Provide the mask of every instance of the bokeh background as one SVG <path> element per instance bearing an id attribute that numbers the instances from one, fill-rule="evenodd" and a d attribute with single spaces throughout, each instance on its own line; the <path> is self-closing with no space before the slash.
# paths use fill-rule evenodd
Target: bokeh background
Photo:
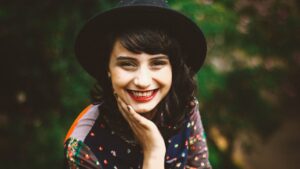
<path id="1" fill-rule="evenodd" d="M 300 83 L 300 16 L 299 11 L 300 1 L 295 0 L 169 0 L 169 4 L 175 9 L 184 13 L 193 19 L 203 30 L 207 38 L 208 46 L 208 56 L 204 66 L 197 75 L 199 86 L 199 98 L 203 121 L 206 129 L 211 163 L 217 169 L 299 169 L 300 135 L 299 95 Z M 90 88 L 96 83 L 80 67 L 74 57 L 73 46 L 76 35 L 86 20 L 100 11 L 105 10 L 115 5 L 117 0 L 0 0 L 0 72 L 1 78 L 0 109 L 0 168 L 11 169 L 62 168 L 63 150 L 63 140 L 68 128 L 81 110 L 90 103 Z"/>

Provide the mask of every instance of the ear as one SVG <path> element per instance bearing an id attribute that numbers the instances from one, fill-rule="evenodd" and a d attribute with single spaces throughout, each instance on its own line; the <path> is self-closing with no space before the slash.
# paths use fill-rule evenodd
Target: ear
<path id="1" fill-rule="evenodd" d="M 108 71 L 107 75 L 110 79 L 111 77 L 111 73 L 109 72 Z"/>

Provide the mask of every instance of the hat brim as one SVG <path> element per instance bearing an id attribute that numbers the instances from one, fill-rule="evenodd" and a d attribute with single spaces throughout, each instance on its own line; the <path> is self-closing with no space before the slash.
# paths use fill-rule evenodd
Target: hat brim
<path id="1" fill-rule="evenodd" d="M 141 24 L 145 23 L 150 24 L 158 24 L 159 26 L 164 28 L 172 34 L 179 42 L 186 56 L 185 61 L 194 75 L 202 66 L 205 59 L 207 47 L 205 39 L 203 34 L 199 27 L 190 19 L 182 14 L 172 9 L 154 6 L 127 6 L 125 7 L 120 7 L 98 14 L 86 23 L 79 33 L 75 42 L 75 53 L 79 62 L 86 71 L 92 76 L 97 79 L 101 78 L 100 73 L 104 68 L 103 57 L 107 57 L 104 52 L 106 47 L 107 49 L 105 36 L 114 28 L 131 24 Z"/>

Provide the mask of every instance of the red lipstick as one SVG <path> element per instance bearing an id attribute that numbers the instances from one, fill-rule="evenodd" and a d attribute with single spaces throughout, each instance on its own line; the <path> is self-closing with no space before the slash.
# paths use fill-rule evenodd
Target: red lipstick
<path id="1" fill-rule="evenodd" d="M 138 91 L 128 90 L 128 92 L 132 99 L 136 101 L 137 102 L 147 102 L 153 99 L 155 96 L 158 90 L 156 89 L 157 90 L 143 91 Z"/>

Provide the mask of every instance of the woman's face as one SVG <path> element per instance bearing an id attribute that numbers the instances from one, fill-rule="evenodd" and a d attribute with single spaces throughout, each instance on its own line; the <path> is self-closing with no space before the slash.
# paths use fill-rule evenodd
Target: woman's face
<path id="1" fill-rule="evenodd" d="M 172 71 L 170 62 L 168 56 L 161 54 L 157 54 L 153 55 L 145 53 L 137 54 L 129 51 L 121 45 L 118 39 L 114 44 L 112 52 L 110 56 L 109 65 L 109 70 L 108 74 L 111 78 L 112 84 L 113 89 L 116 94 L 128 104 L 132 106 L 135 111 L 139 113 L 145 113 L 149 112 L 155 108 L 158 104 L 168 93 L 171 87 L 172 79 Z"/>

